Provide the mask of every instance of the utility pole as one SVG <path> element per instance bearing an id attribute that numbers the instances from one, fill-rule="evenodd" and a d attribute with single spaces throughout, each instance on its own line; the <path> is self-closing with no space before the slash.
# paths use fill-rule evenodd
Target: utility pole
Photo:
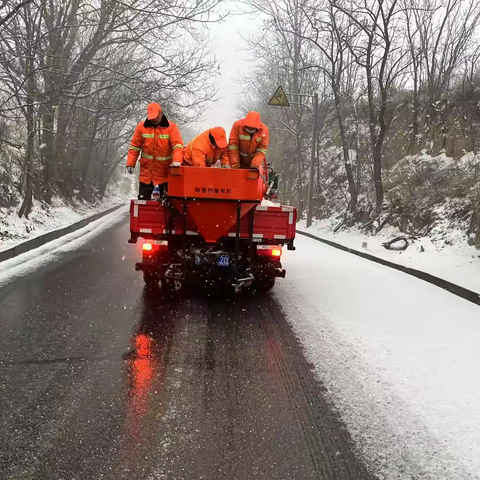
<path id="1" fill-rule="evenodd" d="M 312 139 L 311 154 L 310 169 L 309 176 L 308 197 L 307 214 L 306 227 L 309 228 L 312 222 L 313 210 L 314 182 L 314 175 L 317 131 L 318 117 L 318 94 L 313 95 L 301 94 L 296 92 L 294 93 L 285 93 L 282 87 L 280 85 L 268 104 L 272 106 L 287 107 L 291 105 L 301 105 L 301 98 L 313 98 L 314 102 Z M 288 100 L 287 95 L 294 99 L 293 103 Z M 295 102 L 296 98 L 300 101 Z"/>

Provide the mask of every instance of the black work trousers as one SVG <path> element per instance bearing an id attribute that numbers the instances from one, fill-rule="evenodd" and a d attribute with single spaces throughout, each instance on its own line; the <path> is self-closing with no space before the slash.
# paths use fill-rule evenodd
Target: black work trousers
<path id="1" fill-rule="evenodd" d="M 154 185 L 152 181 L 150 184 L 148 184 L 140 182 L 139 185 L 139 190 L 138 199 L 141 200 L 151 200 L 151 196 L 154 188 Z M 160 198 L 161 198 L 166 195 L 168 186 L 168 183 L 164 183 L 159 185 L 160 194 Z"/>

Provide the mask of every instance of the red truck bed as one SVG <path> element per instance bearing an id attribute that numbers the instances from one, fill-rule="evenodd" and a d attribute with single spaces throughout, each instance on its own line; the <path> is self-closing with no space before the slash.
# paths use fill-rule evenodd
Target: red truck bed
<path id="1" fill-rule="evenodd" d="M 279 244 L 294 240 L 297 211 L 294 207 L 274 206 L 260 206 L 255 207 L 253 237 L 258 239 L 277 240 Z M 156 201 L 132 200 L 130 208 L 130 229 L 133 236 L 145 237 L 149 238 L 156 236 L 167 234 L 169 209 Z M 241 220 L 240 234 L 242 238 L 249 238 L 249 215 L 245 215 Z M 172 234 L 183 234 L 182 222 L 180 217 L 173 217 L 172 222 Z M 194 223 L 190 218 L 187 222 L 187 235 L 199 235 Z M 229 231 L 228 236 L 236 237 L 235 226 Z"/>

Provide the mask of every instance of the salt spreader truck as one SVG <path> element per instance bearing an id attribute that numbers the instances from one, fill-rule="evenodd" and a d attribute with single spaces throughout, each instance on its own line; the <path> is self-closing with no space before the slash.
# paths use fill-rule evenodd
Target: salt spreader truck
<path id="1" fill-rule="evenodd" d="M 286 272 L 281 263 L 282 247 L 295 251 L 294 243 L 297 212 L 293 206 L 261 206 L 263 198 L 271 198 L 272 185 L 267 167 L 258 170 L 184 167 L 169 167 L 168 193 L 162 201 L 131 200 L 130 209 L 130 223 L 131 237 L 128 243 L 137 243 L 138 239 L 142 238 L 142 260 L 135 265 L 136 271 L 142 271 L 148 287 L 162 282 L 162 288 L 180 290 L 184 282 L 216 283 L 222 281 L 231 286 L 238 294 L 245 287 L 252 287 L 257 291 L 267 291 L 273 287 L 277 277 L 285 278 Z"/>

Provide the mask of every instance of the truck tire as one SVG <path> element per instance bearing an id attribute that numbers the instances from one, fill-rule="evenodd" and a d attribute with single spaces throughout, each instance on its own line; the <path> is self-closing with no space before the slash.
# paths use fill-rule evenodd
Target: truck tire
<path id="1" fill-rule="evenodd" d="M 161 278 L 161 282 L 162 292 L 166 294 L 167 293 L 172 293 L 174 289 L 173 286 L 173 282 L 171 281 L 167 281 L 167 279 L 165 278 Z"/>
<path id="2" fill-rule="evenodd" d="M 265 293 L 271 290 L 274 286 L 276 281 L 276 277 L 264 275 L 257 278 L 253 284 L 253 288 L 254 292 L 259 293 Z"/>
<path id="3" fill-rule="evenodd" d="M 145 271 L 143 275 L 145 284 L 148 288 L 151 288 L 157 286 L 160 279 L 159 275 L 157 273 L 149 271 Z"/>

